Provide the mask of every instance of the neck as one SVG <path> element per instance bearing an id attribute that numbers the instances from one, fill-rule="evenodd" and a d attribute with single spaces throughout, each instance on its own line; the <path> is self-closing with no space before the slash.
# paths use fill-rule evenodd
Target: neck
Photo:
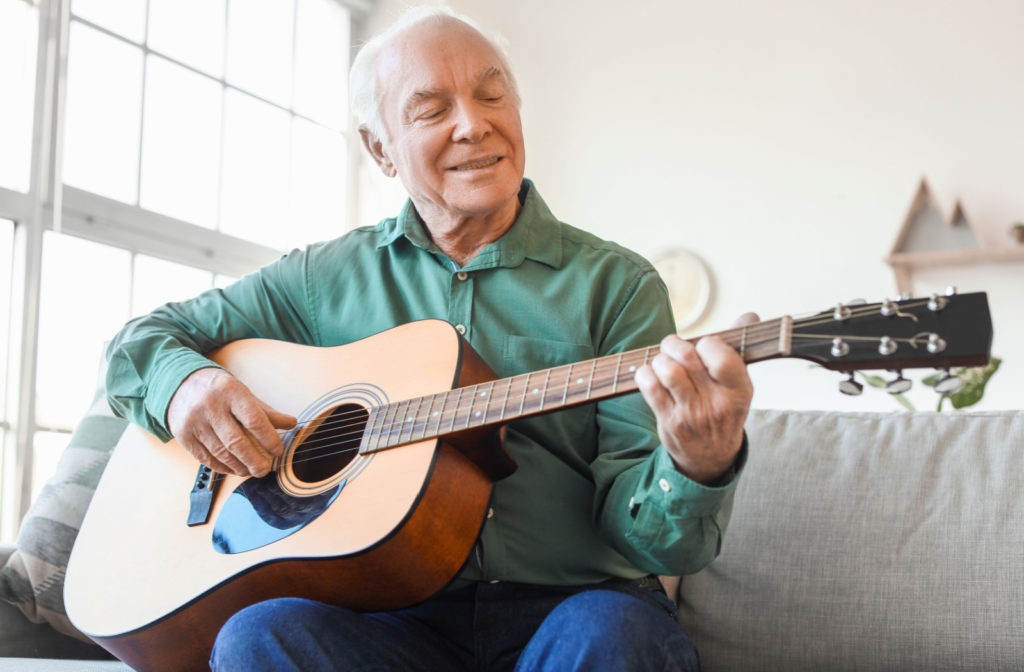
<path id="1" fill-rule="evenodd" d="M 415 204 L 429 236 L 442 252 L 461 266 L 465 265 L 489 244 L 497 240 L 513 226 L 522 207 L 517 198 L 513 198 L 510 202 L 499 209 L 481 215 L 445 212 L 428 206 L 421 208 L 420 204 Z"/>
<path id="2" fill-rule="evenodd" d="M 660 352 L 657 345 L 585 361 L 522 374 L 428 396 L 395 402 L 373 409 L 360 448 L 360 453 L 371 453 L 410 443 L 480 427 L 501 425 L 517 419 L 558 410 L 636 391 L 635 372 Z M 737 350 L 747 363 L 789 355 L 793 318 L 784 317 L 777 319 L 736 328 L 716 334 Z"/>

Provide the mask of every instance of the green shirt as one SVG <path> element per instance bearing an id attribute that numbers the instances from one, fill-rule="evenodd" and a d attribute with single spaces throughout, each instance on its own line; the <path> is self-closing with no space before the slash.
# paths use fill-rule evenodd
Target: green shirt
<path id="1" fill-rule="evenodd" d="M 504 377 L 652 345 L 674 329 L 665 286 L 650 264 L 636 254 L 556 220 L 528 179 L 521 190 L 522 210 L 513 228 L 460 269 L 431 242 L 410 201 L 398 216 L 290 254 L 222 290 L 212 290 L 186 302 L 167 305 L 126 325 L 110 346 L 107 386 L 111 407 L 160 438 L 170 439 L 165 422 L 167 405 L 180 383 L 193 371 L 212 364 L 200 354 L 241 338 L 267 338 L 319 346 L 343 345 L 415 319 L 440 318 L 453 323 L 498 375 Z M 638 393 L 513 422 L 507 427 L 506 448 L 519 465 L 515 474 L 495 484 L 491 514 L 461 578 L 472 580 L 506 580 L 540 584 L 583 584 L 614 577 L 635 578 L 649 573 L 680 574 L 696 572 L 717 556 L 731 509 L 736 477 L 721 487 L 704 487 L 679 474 L 658 439 L 653 414 Z M 742 468 L 745 446 L 735 467 Z"/>

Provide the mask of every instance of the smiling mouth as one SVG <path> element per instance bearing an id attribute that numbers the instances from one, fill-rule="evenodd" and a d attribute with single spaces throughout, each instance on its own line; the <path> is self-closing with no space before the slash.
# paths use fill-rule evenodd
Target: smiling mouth
<path id="1" fill-rule="evenodd" d="M 484 168 L 492 165 L 501 160 L 501 157 L 493 157 L 484 159 L 470 163 L 459 165 L 452 168 L 451 170 L 460 171 L 474 170 Z"/>

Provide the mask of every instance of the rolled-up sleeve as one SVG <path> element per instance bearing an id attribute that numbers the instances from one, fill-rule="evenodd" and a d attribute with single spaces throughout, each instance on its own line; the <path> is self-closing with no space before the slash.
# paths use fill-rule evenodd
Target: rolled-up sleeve
<path id="1" fill-rule="evenodd" d="M 185 378 L 198 369 L 217 365 L 204 355 L 223 345 L 244 338 L 267 338 L 312 344 L 316 339 L 308 301 L 307 254 L 296 251 L 223 289 L 210 290 L 189 301 L 165 304 L 147 315 L 130 321 L 113 339 L 107 349 L 108 368 L 106 382 L 108 402 L 115 413 L 130 420 L 165 442 L 172 437 L 166 426 L 166 411 L 174 394 Z"/>

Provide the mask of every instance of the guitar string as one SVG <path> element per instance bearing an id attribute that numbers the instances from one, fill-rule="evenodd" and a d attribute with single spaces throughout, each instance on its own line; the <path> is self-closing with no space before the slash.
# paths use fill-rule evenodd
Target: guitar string
<path id="1" fill-rule="evenodd" d="M 353 431 L 332 434 L 317 437 L 312 443 L 308 440 L 304 442 L 295 450 L 293 459 L 289 463 L 293 465 L 308 462 L 314 460 L 324 459 L 350 453 L 359 451 L 359 445 L 365 433 L 365 429 L 357 429 Z M 426 422 L 430 422 L 428 418 L 426 421 L 415 425 L 409 433 L 409 440 L 400 443 L 393 446 L 385 446 L 389 448 L 410 443 L 422 441 L 427 439 L 426 435 L 418 439 L 411 438 L 421 429 L 425 429 Z M 344 449 L 328 453 L 315 455 L 311 457 L 304 457 L 300 459 L 294 459 L 302 452 L 312 452 L 344 445 L 352 446 Z M 407 429 L 402 422 L 394 422 L 387 430 L 385 441 L 392 438 L 392 433 L 396 427 L 402 426 L 402 429 L 396 433 L 400 439 Z M 457 405 L 453 410 L 455 422 L 461 421 L 462 418 L 466 418 L 468 423 L 473 421 L 468 417 L 466 413 L 459 413 L 459 409 L 472 412 L 472 405 L 467 409 L 463 409 Z M 281 462 L 285 456 L 274 458 L 272 470 L 277 471 L 283 469 L 285 465 Z M 633 351 L 629 353 L 622 353 L 630 355 L 635 359 L 639 361 L 643 352 L 641 351 Z M 606 366 L 596 368 L 604 374 L 613 367 Z M 452 431 L 451 429 L 447 432 L 441 432 L 429 438 L 436 438 Z M 598 386 L 610 384 L 602 378 L 602 383 L 598 383 Z M 443 420 L 439 420 L 438 428 L 443 425 Z M 528 388 L 524 385 L 521 390 L 525 391 Z M 487 385 L 490 381 L 483 383 L 480 385 Z M 648 350 L 657 350 L 653 347 Z M 320 429 L 318 427 L 314 434 Z M 595 376 L 595 378 L 600 378 L 600 376 Z M 379 433 L 384 434 L 383 430 Z M 629 360 L 623 359 L 624 362 Z M 380 408 L 388 408 L 386 406 Z"/>
<path id="2" fill-rule="evenodd" d="M 761 323 L 748 328 L 748 338 L 747 349 L 753 349 L 760 345 L 771 342 L 778 333 L 778 327 L 767 323 Z M 340 422 L 346 422 L 353 417 L 365 412 L 360 408 L 327 418 L 320 427 L 328 426 Z M 648 347 L 622 353 L 622 357 L 632 357 L 639 358 L 644 356 L 646 350 L 649 357 L 658 352 L 657 346 Z M 595 368 L 595 372 L 613 366 L 618 360 L 618 355 L 608 355 L 597 359 L 599 363 Z M 521 374 L 465 387 L 464 390 L 474 389 L 474 392 L 484 385 L 488 385 L 492 382 L 497 384 L 504 380 L 524 378 L 528 375 L 534 375 L 540 372 L 532 372 L 528 374 Z M 549 371 L 554 372 L 567 371 L 573 367 L 584 367 L 591 364 L 594 360 L 583 360 L 585 361 L 554 367 Z M 300 422 L 291 428 L 277 431 L 286 433 L 299 430 L 315 422 L 316 418 Z M 379 411 L 407 402 L 418 400 L 414 398 L 389 403 L 375 408 Z M 460 388 L 455 388 L 448 391 L 420 397 L 420 400 L 440 396 L 454 392 Z M 773 338 L 754 341 L 749 341 L 751 335 L 755 338 L 763 334 L 771 334 Z M 722 332 L 714 335 L 724 335 L 730 332 Z M 399 423 L 386 428 L 390 430 Z M 461 407 L 461 400 L 457 406 Z"/>
<path id="3" fill-rule="evenodd" d="M 326 433 L 303 443 L 310 449 L 322 448 L 329 445 L 330 440 L 339 442 L 352 439 L 357 436 L 361 439 L 366 429 L 359 429 L 346 433 L 345 432 L 354 416 L 367 414 L 364 408 L 327 418 L 314 432 L 341 427 L 341 433 Z M 409 439 L 403 443 L 410 443 L 418 432 L 423 432 L 421 438 L 415 440 L 426 440 L 426 429 L 432 421 L 430 416 L 426 417 L 419 415 L 418 411 L 411 416 L 400 414 L 402 418 L 372 428 L 376 435 L 382 437 L 386 446 L 397 434 L 400 444 L 402 435 L 408 431 Z M 474 389 L 473 401 L 464 406 L 460 399 L 450 413 L 445 408 L 448 398 L 441 404 L 442 408 L 431 415 L 438 415 L 436 429 L 449 422 L 449 432 L 455 431 L 455 427 L 464 417 L 467 423 L 464 428 L 471 426 L 472 420 L 471 413 L 476 401 L 475 392 L 482 386 L 490 386 L 491 393 L 496 388 L 501 390 L 500 380 L 483 382 L 463 389 Z M 514 380 L 526 374 L 510 378 L 511 384 L 506 387 L 506 398 L 522 396 L 526 390 L 525 379 L 521 382 Z M 778 327 L 768 322 L 748 327 L 747 331 L 760 335 L 766 331 L 770 332 L 773 342 L 778 332 Z M 793 321 L 802 327 L 834 321 L 832 317 L 822 318 L 817 314 L 813 317 Z M 622 354 L 626 357 L 622 361 L 628 363 L 646 353 L 642 349 Z M 611 364 L 608 358 L 602 358 L 601 363 L 593 367 L 595 372 L 606 373 Z M 574 364 L 556 367 L 550 371 L 564 371 L 568 380 L 572 366 L 586 365 L 586 361 Z M 387 413 L 393 404 L 396 408 L 399 404 L 416 401 L 413 399 L 396 402 L 376 408 L 377 413 Z M 431 399 L 428 409 L 432 408 L 438 397 L 451 391 L 419 398 L 421 407 L 424 399 Z M 819 335 L 793 334 L 802 338 L 824 339 L 833 337 L 830 335 Z M 873 308 L 855 310 L 855 316 L 874 312 Z M 761 340 L 750 343 L 751 350 L 770 341 Z M 492 398 L 487 396 L 486 408 L 489 414 L 492 404 Z M 656 352 L 657 347 L 647 348 L 647 357 Z M 553 396 L 557 397 L 557 391 L 566 385 L 555 386 L 555 392 Z M 597 386 L 609 384 L 601 379 Z M 742 327 L 730 331 L 742 331 Z M 543 399 L 547 399 L 549 395 L 544 394 Z M 616 360 L 615 356 L 611 356 L 611 360 Z M 295 428 L 286 431 L 294 432 Z M 729 332 L 721 332 L 728 336 Z"/>
<path id="4" fill-rule="evenodd" d="M 426 417 L 417 412 L 423 405 L 421 400 L 432 399 L 427 406 L 428 411 L 433 408 L 438 397 L 445 396 L 444 392 L 419 398 L 421 402 L 416 413 L 373 427 L 376 434 L 382 436 L 402 435 L 409 430 L 410 437 L 426 427 L 436 417 L 438 429 L 449 422 L 449 433 L 456 430 L 456 425 L 464 418 L 472 424 L 471 414 L 474 407 L 481 405 L 476 392 L 483 388 L 506 393 L 506 398 L 518 398 L 526 396 L 527 389 L 525 373 L 514 377 L 485 382 L 462 389 L 473 389 L 474 393 L 467 404 L 460 399 L 452 409 L 446 409 L 447 400 L 441 403 L 441 408 Z M 628 381 L 631 376 L 623 375 L 634 371 L 623 372 L 613 381 L 613 370 L 619 368 L 620 364 L 616 356 L 611 356 L 611 361 L 604 359 L 592 366 L 593 372 L 583 378 L 585 383 L 590 378 L 592 387 L 600 388 L 624 379 Z M 569 365 L 550 369 L 558 372 L 556 380 L 561 379 L 561 373 L 565 373 L 565 382 L 550 387 L 550 393 L 544 394 L 542 406 L 549 403 L 561 405 L 560 401 L 548 402 L 549 398 L 567 397 L 571 370 Z M 334 429 L 340 426 L 343 431 L 357 416 L 366 415 L 365 408 L 332 416 L 319 425 L 313 433 L 319 432 L 326 428 Z M 623 353 L 622 364 L 632 365 L 644 358 L 649 358 L 658 351 L 653 345 L 646 354 L 641 350 Z M 394 402 L 374 409 L 377 414 L 388 412 L 391 408 L 417 399 Z M 493 397 L 488 395 L 485 404 L 489 417 L 493 406 Z M 324 438 L 348 438 L 344 433 L 318 437 L 318 441 Z M 763 340 L 750 343 L 751 348 L 775 340 L 774 336 L 771 341 Z M 499 385 L 503 381 L 510 381 L 510 385 Z M 578 366 L 586 362 L 571 365 Z M 294 428 L 285 431 L 294 432 Z M 363 432 L 354 432 L 361 436 Z"/>
<path id="5" fill-rule="evenodd" d="M 797 318 L 793 320 L 793 338 L 808 338 L 817 340 L 834 338 L 834 335 L 805 334 L 800 333 L 796 333 L 796 329 L 802 329 L 811 326 L 833 323 L 836 319 L 826 311 L 825 311 L 806 318 Z M 778 326 L 773 323 L 781 321 L 778 319 L 766 321 L 747 327 L 747 335 L 748 339 L 752 335 L 756 337 L 767 332 L 775 336 L 778 332 Z M 877 314 L 876 308 L 881 304 L 869 304 L 865 306 L 857 306 L 851 309 L 850 315 L 847 319 L 853 319 L 872 314 Z M 743 332 L 743 327 L 738 327 L 720 332 L 711 335 L 718 335 L 724 337 L 731 337 Z M 899 306 L 901 308 L 914 308 L 926 305 L 927 301 L 923 300 Z M 573 366 L 579 366 L 587 363 L 585 361 L 559 367 L 554 367 L 551 371 L 559 370 Z M 289 430 L 282 431 L 291 431 L 313 422 L 315 420 L 311 420 L 304 423 L 300 423 Z M 634 354 L 638 355 L 643 353 L 644 349 L 639 349 L 628 353 L 622 353 L 623 355 Z M 750 344 L 752 349 L 758 345 L 762 344 L 770 341 L 755 341 Z M 615 355 L 610 355 L 601 359 L 615 358 Z M 909 342 L 914 339 L 895 339 Z M 391 404 L 387 404 L 378 408 L 387 408 Z M 860 337 L 860 339 L 864 339 L 871 340 L 871 337 Z M 846 337 L 857 341 L 858 337 Z M 351 414 L 357 414 L 361 411 L 352 411 Z M 394 403 L 399 404 L 407 400 L 402 400 Z M 422 397 L 437 396 L 436 394 Z M 343 419 L 344 415 L 338 417 Z"/>
<path id="6" fill-rule="evenodd" d="M 353 442 L 358 438 L 360 442 L 365 434 L 365 427 L 345 433 L 352 416 L 367 414 L 365 408 L 330 417 L 314 430 L 314 435 L 300 446 L 306 453 Z M 395 447 L 385 445 L 394 438 L 393 434 L 397 433 L 399 441 L 398 445 L 426 440 L 426 429 L 431 421 L 430 416 L 424 417 L 419 416 L 418 412 L 411 417 L 407 417 L 373 428 L 377 435 L 384 438 L 385 447 Z M 629 362 L 642 356 L 646 359 L 659 351 L 656 345 L 651 347 L 622 353 L 622 361 L 613 355 L 604 357 L 598 360 L 599 364 L 594 364 L 591 379 L 601 379 L 598 388 L 609 383 L 593 373 L 606 373 L 612 360 L 616 361 L 616 367 L 623 362 Z M 809 338 L 814 340 L 829 339 L 834 335 L 804 334 L 795 333 L 795 329 L 832 323 L 836 321 L 834 316 L 825 311 L 806 318 L 793 319 L 793 338 Z M 440 432 L 432 438 L 454 431 L 454 427 L 462 418 L 466 418 L 466 428 L 470 427 L 472 422 L 470 415 L 476 401 L 472 402 L 464 409 L 460 400 L 452 410 L 450 419 L 443 407 L 447 404 L 447 399 L 442 404 L 442 408 L 439 412 L 437 430 L 447 421 L 451 420 L 451 429 L 447 432 Z M 752 333 L 757 337 L 768 331 L 773 338 L 766 340 L 752 341 L 749 345 L 751 349 L 775 340 L 779 331 L 777 319 L 749 326 L 746 330 L 748 339 Z M 506 390 L 506 397 L 514 397 L 524 394 L 527 388 L 525 374 L 504 379 L 511 381 Z M 854 307 L 844 319 L 852 319 L 869 314 L 876 314 L 878 303 L 861 307 Z M 291 461 L 292 465 L 312 460 L 321 459 L 359 450 L 357 446 L 344 450 Z M 587 363 L 580 362 L 550 369 L 549 372 L 565 370 L 567 386 L 572 367 Z M 483 386 L 490 385 L 492 394 L 501 379 L 482 383 L 464 388 L 478 390 Z M 424 399 L 432 399 L 428 409 L 432 408 L 435 401 L 443 394 L 447 396 L 452 391 L 419 397 L 421 404 Z M 899 305 L 900 311 L 926 305 L 926 300 Z M 744 327 L 737 327 L 714 335 L 729 337 L 742 332 Z M 339 425 L 342 432 L 315 436 L 323 427 L 332 427 L 336 429 Z M 376 409 L 377 412 L 387 412 L 389 407 L 416 400 L 412 399 L 387 404 Z M 294 432 L 302 426 L 306 426 L 313 422 L 313 420 L 297 425 L 286 432 Z M 409 441 L 402 442 L 400 437 L 409 429 Z M 852 340 L 874 340 L 869 337 L 846 337 Z M 516 389 L 518 385 L 515 378 L 524 378 L 521 389 Z M 420 439 L 412 439 L 421 428 L 424 433 Z M 490 411 L 492 403 L 489 395 L 485 407 Z M 544 394 L 542 398 L 541 406 L 548 395 Z M 555 386 L 555 397 L 559 386 Z M 912 341 L 912 339 L 895 339 L 900 340 Z M 466 414 L 461 414 L 460 410 L 465 410 Z M 411 426 L 407 426 L 409 422 L 413 422 Z"/>

